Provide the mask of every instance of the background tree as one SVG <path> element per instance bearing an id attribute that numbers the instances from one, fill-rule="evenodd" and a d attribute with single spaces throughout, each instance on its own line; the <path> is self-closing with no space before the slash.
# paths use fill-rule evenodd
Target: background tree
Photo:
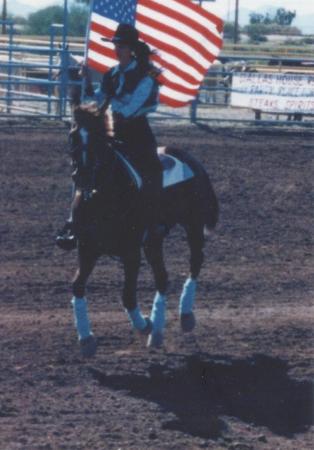
<path id="1" fill-rule="evenodd" d="M 88 22 L 89 14 L 89 9 L 84 6 L 79 6 L 73 5 L 70 10 L 69 15 L 69 35 L 74 36 L 85 36 Z"/>
<path id="2" fill-rule="evenodd" d="M 266 25 L 269 25 L 273 23 L 273 20 L 269 13 L 266 13 L 266 14 L 263 19 L 263 23 Z"/>
<path id="3" fill-rule="evenodd" d="M 291 26 L 292 22 L 296 16 L 296 12 L 287 10 L 283 8 L 279 8 L 273 16 L 268 12 L 265 14 L 256 13 L 254 12 L 250 14 L 250 25 L 259 24 L 267 24 L 265 25 L 273 24 L 277 24 L 281 26 Z"/>
<path id="4" fill-rule="evenodd" d="M 268 26 L 263 23 L 257 23 L 249 25 L 245 28 L 245 30 L 248 35 L 250 39 L 250 42 L 255 43 L 259 43 L 266 42 L 267 40 L 266 33 L 267 35 L 267 30 Z"/>
<path id="5" fill-rule="evenodd" d="M 26 26 L 27 24 L 27 19 L 25 17 L 21 16 L 17 16 L 10 14 L 9 14 L 8 18 L 13 21 L 14 24 Z"/>
<path id="6" fill-rule="evenodd" d="M 273 16 L 269 12 L 265 14 L 255 13 L 250 13 L 250 24 L 243 28 L 248 35 L 251 41 L 256 43 L 261 42 L 267 41 L 267 35 L 272 34 L 280 34 L 293 36 L 294 35 L 299 35 L 302 33 L 296 28 L 291 26 L 293 21 L 296 16 L 296 12 L 289 11 L 283 8 L 279 8 Z"/>
<path id="7" fill-rule="evenodd" d="M 278 25 L 286 26 L 290 26 L 292 23 L 292 22 L 296 16 L 296 11 L 290 11 L 283 8 L 279 8 L 276 13 L 274 20 Z"/>
<path id="8" fill-rule="evenodd" d="M 224 30 L 223 28 L 224 38 L 227 39 L 234 40 L 235 36 L 235 26 L 234 22 L 226 22 L 228 21 L 224 22 Z"/>
<path id="9" fill-rule="evenodd" d="M 264 17 L 264 15 L 262 14 L 256 13 L 252 12 L 254 13 L 250 13 L 250 24 L 258 24 L 263 23 Z"/>
<path id="10" fill-rule="evenodd" d="M 50 26 L 53 23 L 63 23 L 63 16 L 64 12 L 62 6 L 49 6 L 49 7 L 39 10 L 33 13 L 28 16 L 28 22 L 26 32 L 33 35 L 45 35 L 49 34 Z"/>
<path id="11" fill-rule="evenodd" d="M 29 15 L 27 23 L 26 32 L 27 34 L 38 35 L 47 35 L 50 31 L 50 27 L 52 23 L 63 23 L 64 8 L 60 6 L 50 6 Z M 88 8 L 83 5 L 74 5 L 70 8 L 68 17 L 69 31 L 68 29 L 69 35 L 76 36 L 85 36 L 88 19 Z"/>

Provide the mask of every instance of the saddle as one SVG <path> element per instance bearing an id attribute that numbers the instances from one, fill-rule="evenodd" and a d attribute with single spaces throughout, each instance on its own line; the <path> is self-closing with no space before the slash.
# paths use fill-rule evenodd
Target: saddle
<path id="1" fill-rule="evenodd" d="M 162 184 L 163 190 L 186 181 L 196 176 L 190 166 L 176 157 L 168 153 L 166 147 L 158 147 L 157 152 L 163 169 Z M 138 171 L 125 155 L 124 150 L 124 144 L 113 137 L 108 139 L 108 145 L 114 153 L 116 157 L 120 162 L 120 169 L 116 175 L 126 175 L 129 180 L 129 185 L 132 189 L 141 190 L 144 184 L 141 174 Z M 86 132 L 75 127 L 70 133 L 71 149 L 72 157 L 75 161 L 77 155 L 81 155 L 80 148 L 85 145 L 87 141 Z M 84 166 L 77 170 L 74 177 L 79 185 L 79 179 L 84 177 Z M 83 180 L 82 185 L 85 184 Z"/>
<path id="2" fill-rule="evenodd" d="M 158 155 L 160 160 L 163 167 L 163 187 L 164 189 L 186 181 L 193 178 L 195 175 L 190 166 L 186 163 L 171 155 L 166 153 L 166 147 L 158 147 Z"/>
<path id="3" fill-rule="evenodd" d="M 181 161 L 177 158 L 173 156 L 166 153 L 166 147 L 158 147 L 158 156 L 162 165 L 163 171 L 163 180 L 162 185 L 163 189 L 165 189 L 186 181 L 193 178 L 195 175 L 191 168 L 185 163 Z M 119 150 L 116 150 L 116 154 L 124 166 L 129 176 L 132 180 L 139 191 L 143 185 L 143 181 L 141 176 L 135 168 L 124 156 Z"/>

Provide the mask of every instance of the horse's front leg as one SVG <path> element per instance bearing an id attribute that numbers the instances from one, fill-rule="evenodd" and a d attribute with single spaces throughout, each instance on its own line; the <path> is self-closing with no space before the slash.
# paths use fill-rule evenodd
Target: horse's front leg
<path id="1" fill-rule="evenodd" d="M 96 340 L 92 332 L 88 315 L 87 300 L 85 296 L 85 291 L 87 280 L 95 265 L 97 258 L 95 254 L 82 249 L 84 248 L 79 246 L 79 267 L 74 278 L 72 286 L 73 293 L 72 304 L 75 322 L 82 355 L 88 357 L 93 356 L 96 352 Z"/>
<path id="2" fill-rule="evenodd" d="M 163 343 L 163 336 L 166 320 L 166 304 L 167 300 L 166 296 L 166 292 L 168 284 L 168 275 L 165 266 L 163 256 L 163 238 L 159 236 L 150 235 L 146 241 L 144 247 L 145 255 L 152 268 L 155 280 L 156 290 L 156 294 L 154 299 L 150 318 L 153 325 L 153 329 L 148 339 L 147 347 L 160 347 Z"/>
<path id="3" fill-rule="evenodd" d="M 143 316 L 137 304 L 136 294 L 137 288 L 137 281 L 139 272 L 141 256 L 140 253 L 140 247 L 129 253 L 123 257 L 124 272 L 125 278 L 123 290 L 123 304 L 126 310 L 133 327 L 137 330 L 142 334 L 147 335 L 151 332 L 152 328 L 152 324 L 149 318 Z"/>

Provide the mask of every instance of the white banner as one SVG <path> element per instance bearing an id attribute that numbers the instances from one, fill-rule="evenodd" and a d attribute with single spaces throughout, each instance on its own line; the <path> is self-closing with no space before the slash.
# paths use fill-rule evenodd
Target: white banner
<path id="1" fill-rule="evenodd" d="M 231 105 L 233 106 L 249 108 L 266 112 L 303 113 L 314 114 L 314 75 L 282 74 L 252 73 L 234 73 L 232 79 Z"/>

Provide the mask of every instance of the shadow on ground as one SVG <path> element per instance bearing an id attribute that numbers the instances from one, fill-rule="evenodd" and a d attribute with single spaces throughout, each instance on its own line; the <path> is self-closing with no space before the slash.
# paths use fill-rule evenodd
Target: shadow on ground
<path id="1" fill-rule="evenodd" d="M 313 422 L 313 384 L 308 381 L 299 381 L 289 378 L 287 363 L 279 359 L 259 355 L 248 359 L 236 360 L 195 356 L 186 358 L 180 364 L 176 363 L 176 367 L 171 367 L 171 363 L 164 365 L 152 365 L 147 376 L 133 374 L 127 375 L 109 375 L 95 368 L 90 368 L 90 372 L 100 385 L 116 390 L 126 390 L 129 395 L 157 403 L 164 411 L 174 413 L 178 419 L 164 423 L 163 428 L 179 430 L 198 437 L 215 439 L 221 436 L 226 427 L 223 416 L 232 416 L 250 424 L 266 427 L 274 433 L 281 436 L 290 437 L 297 433 L 304 432 Z"/>

